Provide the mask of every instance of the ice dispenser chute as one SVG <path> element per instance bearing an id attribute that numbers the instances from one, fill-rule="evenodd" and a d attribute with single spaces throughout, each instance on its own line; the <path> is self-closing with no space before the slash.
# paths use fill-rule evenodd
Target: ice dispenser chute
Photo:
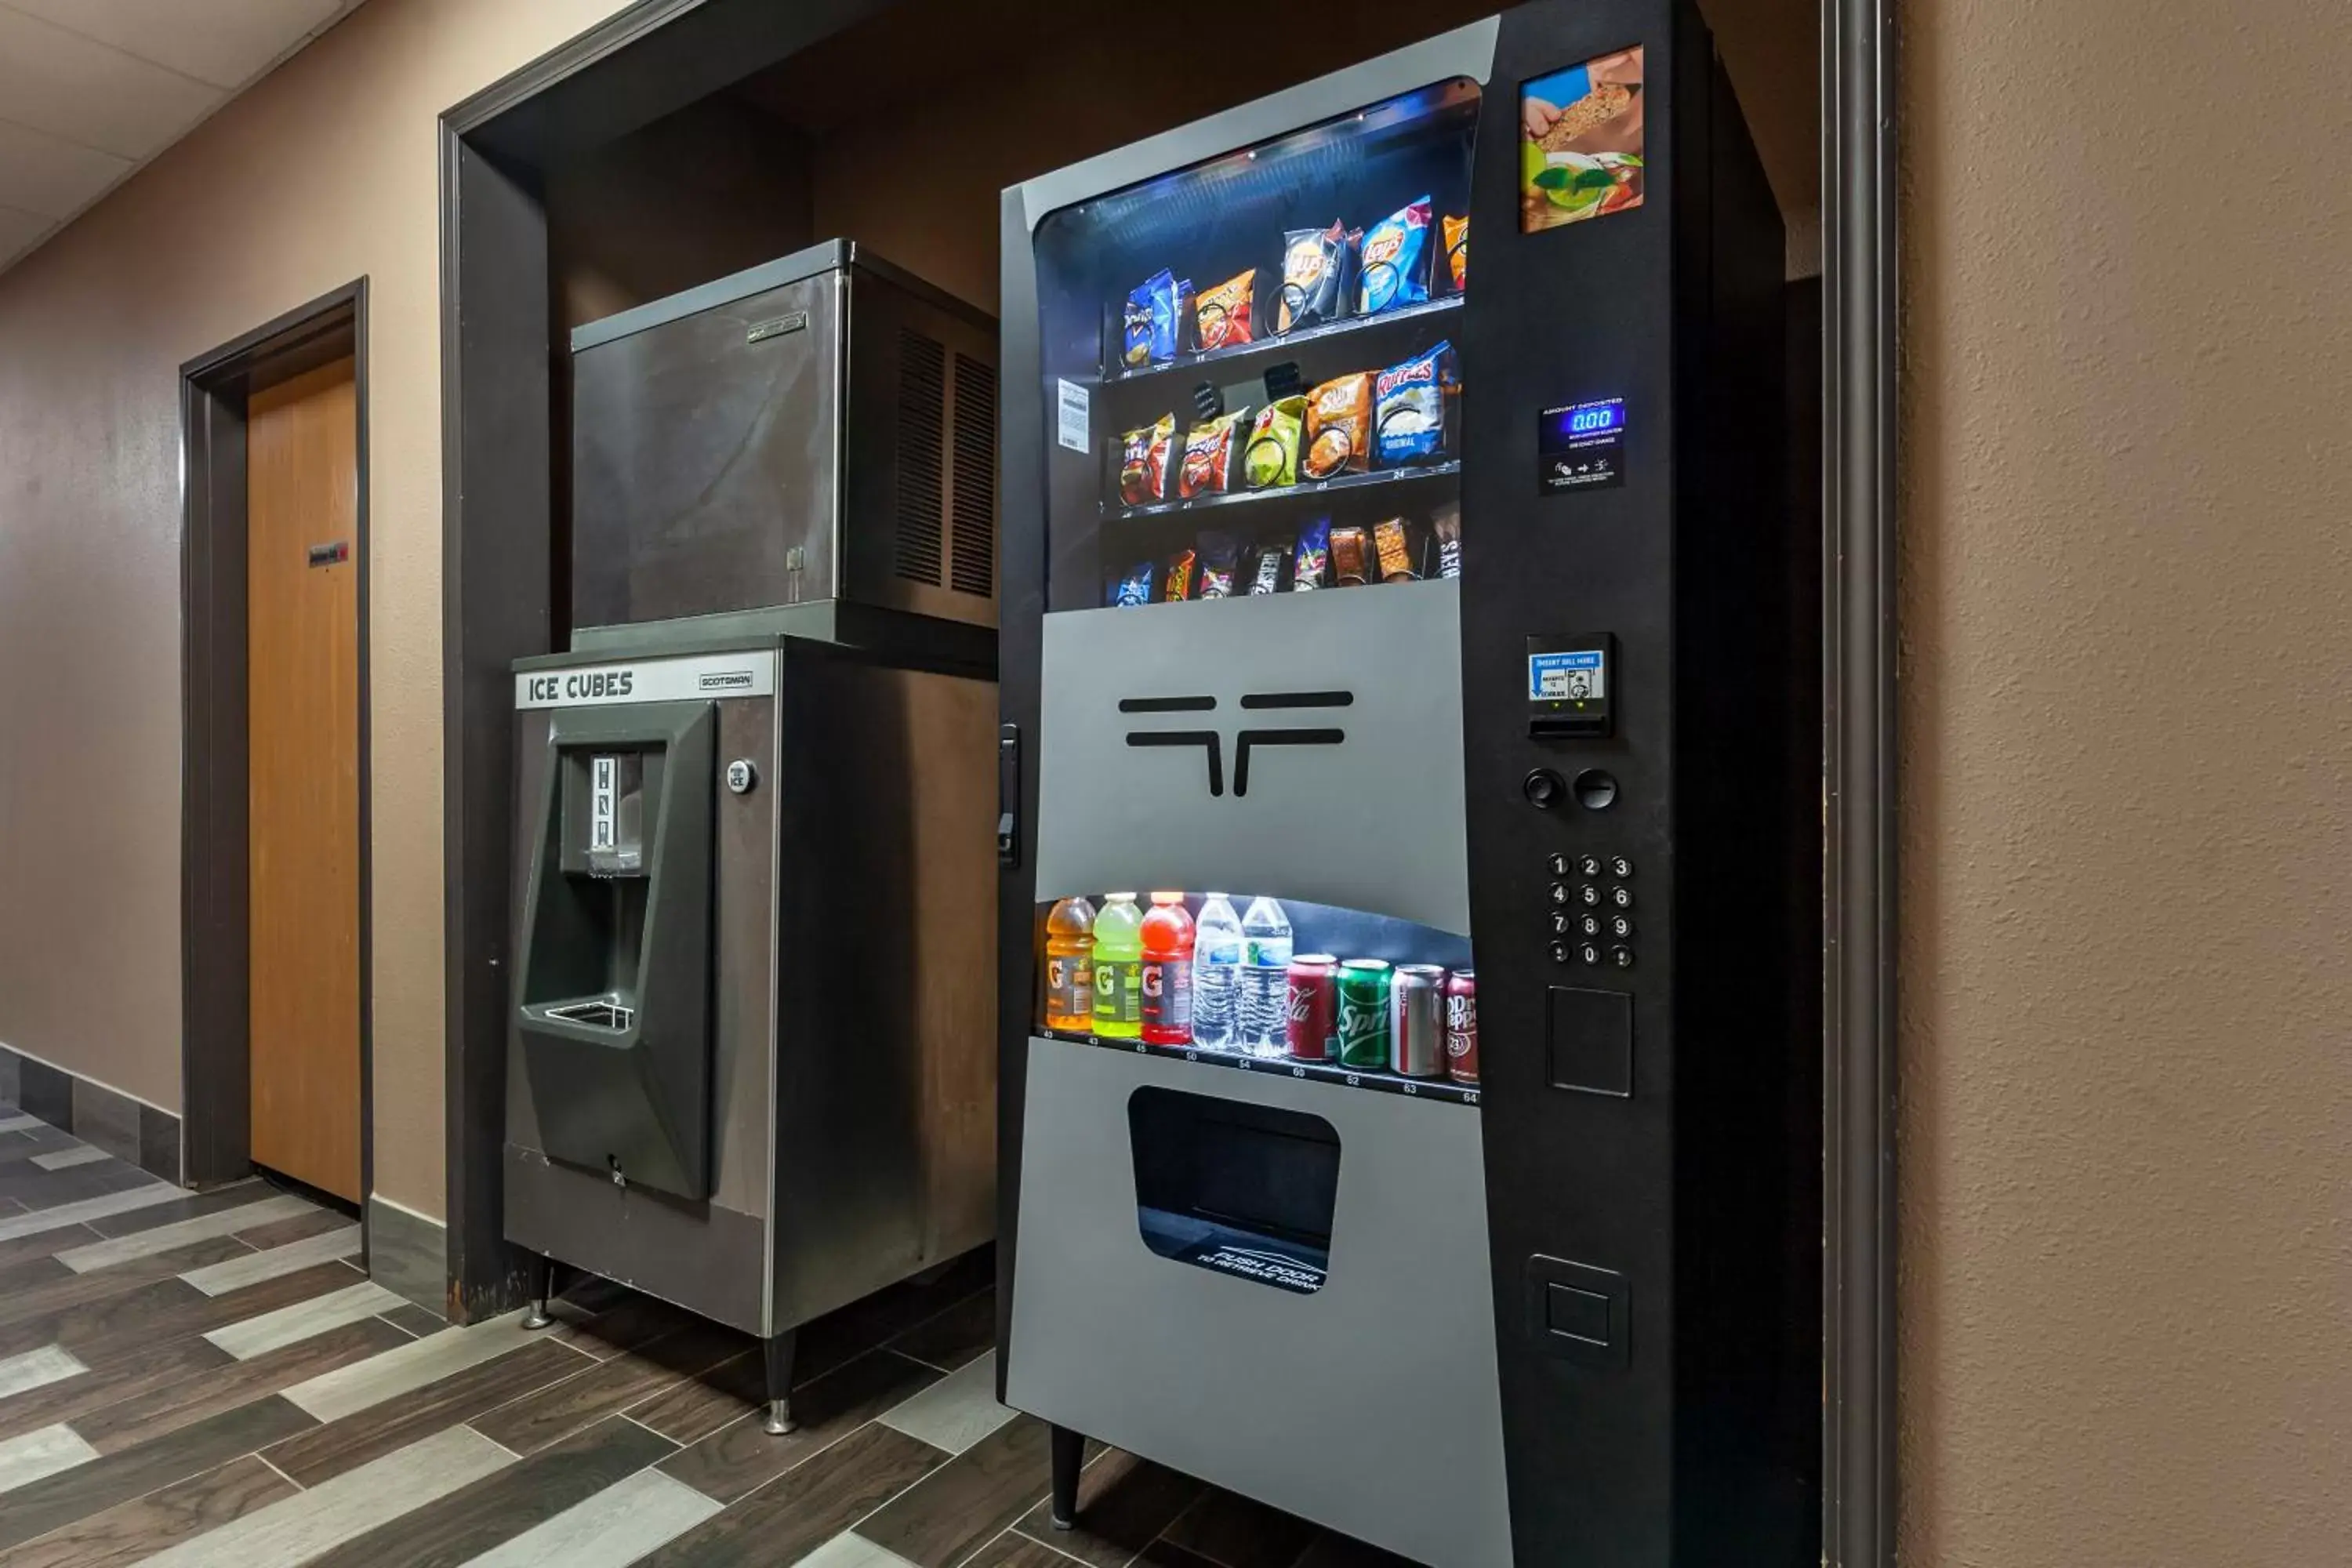
<path id="1" fill-rule="evenodd" d="M 615 1181 L 698 1200 L 709 1194 L 712 803 L 715 784 L 714 704 L 709 702 L 565 710 L 555 712 L 518 962 L 518 1030 L 547 1155 L 610 1173 Z"/>

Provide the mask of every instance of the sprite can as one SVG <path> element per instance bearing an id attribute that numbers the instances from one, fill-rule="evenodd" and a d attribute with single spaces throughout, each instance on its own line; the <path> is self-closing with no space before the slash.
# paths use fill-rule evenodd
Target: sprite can
<path id="1" fill-rule="evenodd" d="M 1339 1065 L 1351 1069 L 1386 1071 L 1390 1066 L 1390 963 L 1378 959 L 1353 959 L 1340 963 L 1337 984 L 1336 1032 L 1339 1047 Z"/>

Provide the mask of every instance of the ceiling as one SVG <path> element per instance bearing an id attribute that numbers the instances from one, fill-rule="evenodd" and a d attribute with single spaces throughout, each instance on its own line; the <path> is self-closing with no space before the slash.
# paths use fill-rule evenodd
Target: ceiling
<path id="1" fill-rule="evenodd" d="M 358 5 L 361 0 L 0 0 L 0 270 L 12 264 L 250 84 Z"/>

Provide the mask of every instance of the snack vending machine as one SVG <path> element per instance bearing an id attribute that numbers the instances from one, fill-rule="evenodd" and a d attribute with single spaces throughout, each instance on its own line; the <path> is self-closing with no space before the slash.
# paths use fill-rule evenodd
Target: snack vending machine
<path id="1" fill-rule="evenodd" d="M 1522 7 L 1007 191 L 1003 231 L 1000 1375 L 1002 1398 L 1054 1424 L 1057 1521 L 1077 1509 L 1083 1437 L 1108 1442 L 1440 1568 L 1591 1564 L 1787 1564 L 1818 1557 L 1818 1210 L 1805 1212 L 1803 970 L 1816 959 L 1799 909 L 1817 735 L 1775 717 L 1815 679 L 1783 491 L 1781 222 L 1703 23 L 1683 0 L 1558 0 Z"/>

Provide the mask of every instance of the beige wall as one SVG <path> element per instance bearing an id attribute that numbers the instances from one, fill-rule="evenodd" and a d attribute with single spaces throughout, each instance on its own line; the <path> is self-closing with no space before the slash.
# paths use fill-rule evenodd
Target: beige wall
<path id="1" fill-rule="evenodd" d="M 444 1205 L 436 114 L 619 7 L 618 0 L 373 0 L 0 279 L 0 1040 L 172 1110 L 179 1107 L 179 445 L 176 369 L 182 362 L 363 273 L 371 281 L 376 1187 L 388 1197 L 436 1215 Z"/>
<path id="2" fill-rule="evenodd" d="M 1906 1563 L 1999 1568 L 2315 1568 L 2352 1552 L 2352 39 L 2342 0 L 2254 0 L 2232 8 L 1927 0 L 1902 8 L 1906 339 L 1903 351 L 1902 1544 Z"/>

